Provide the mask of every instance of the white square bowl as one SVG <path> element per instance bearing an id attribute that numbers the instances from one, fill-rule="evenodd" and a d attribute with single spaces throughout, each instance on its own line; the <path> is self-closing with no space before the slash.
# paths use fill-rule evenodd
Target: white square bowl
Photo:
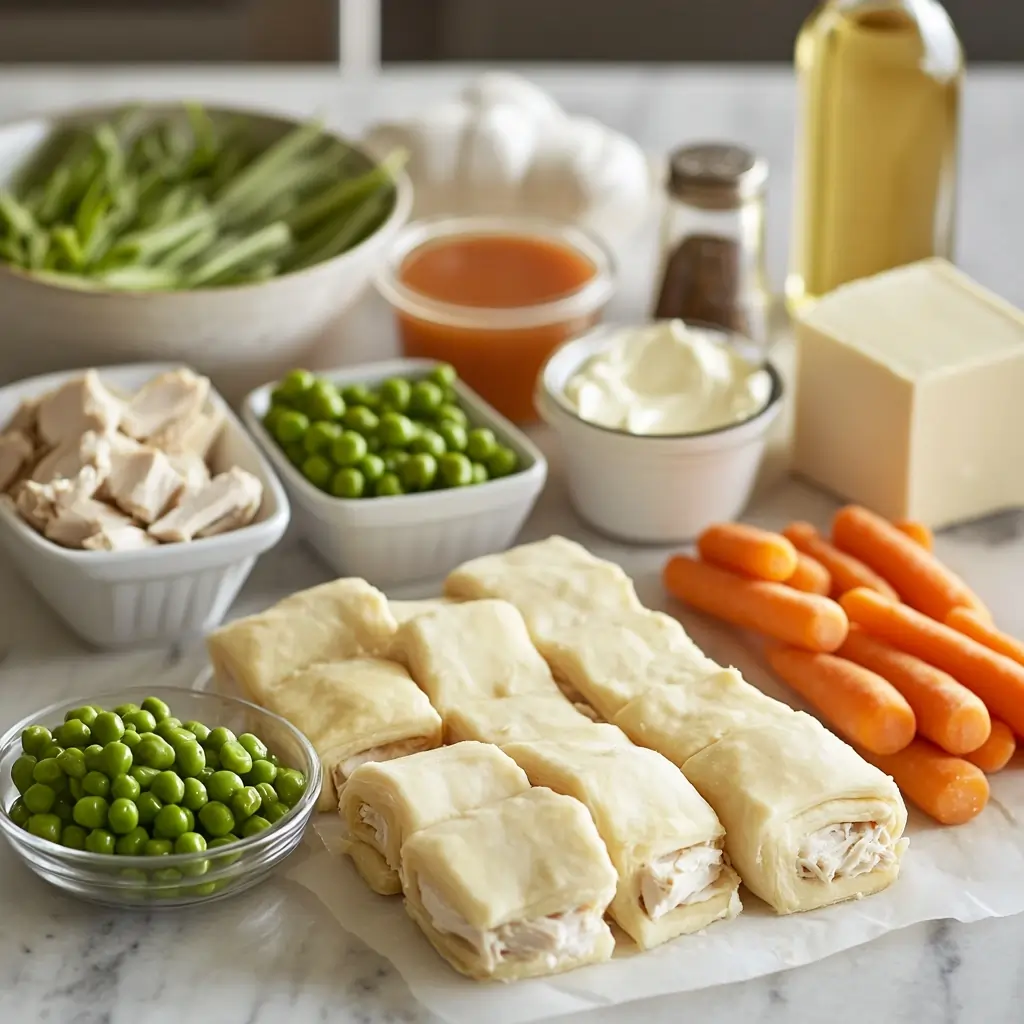
<path id="1" fill-rule="evenodd" d="M 22 575 L 77 635 L 99 648 L 123 648 L 167 645 L 191 634 L 200 634 L 219 625 L 259 555 L 273 547 L 285 532 L 290 516 L 289 503 L 280 483 L 239 420 L 220 395 L 211 389 L 210 400 L 225 416 L 225 423 L 209 459 L 215 473 L 237 466 L 255 475 L 265 487 L 261 509 L 253 523 L 238 530 L 188 543 L 163 545 L 138 551 L 93 552 L 66 549 L 45 538 L 23 521 L 6 503 L 0 503 L 0 544 Z M 0 426 L 8 422 L 22 400 L 37 397 L 86 372 L 82 369 L 34 377 L 0 389 Z M 101 379 L 116 391 L 133 392 L 158 373 L 177 368 L 179 364 L 137 363 L 101 369 Z"/>
<path id="2" fill-rule="evenodd" d="M 512 475 L 473 486 L 378 498 L 346 499 L 329 496 L 315 487 L 293 466 L 261 422 L 269 409 L 272 383 L 252 392 L 244 402 L 243 419 L 280 475 L 294 508 L 295 520 L 303 534 L 331 567 L 342 575 L 358 576 L 381 588 L 421 583 L 439 578 L 466 560 L 507 548 L 515 538 L 544 486 L 548 466 L 540 450 L 522 433 L 460 380 L 454 387 L 472 425 L 488 427 L 519 456 L 522 469 Z M 358 383 L 375 385 L 392 376 L 420 378 L 438 363 L 428 359 L 401 359 L 335 370 L 319 371 L 319 375 L 342 387 Z"/>

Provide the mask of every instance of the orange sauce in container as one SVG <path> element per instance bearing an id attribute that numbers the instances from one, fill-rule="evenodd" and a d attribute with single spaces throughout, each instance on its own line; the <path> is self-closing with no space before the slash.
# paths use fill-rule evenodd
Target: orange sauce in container
<path id="1" fill-rule="evenodd" d="M 432 358 L 452 363 L 463 379 L 504 415 L 518 422 L 534 420 L 533 391 L 538 372 L 551 352 L 563 342 L 585 331 L 599 319 L 614 286 L 611 259 L 600 243 L 576 227 L 532 219 L 472 217 L 423 222 L 408 227 L 376 283 L 395 309 L 404 352 L 406 356 Z"/>

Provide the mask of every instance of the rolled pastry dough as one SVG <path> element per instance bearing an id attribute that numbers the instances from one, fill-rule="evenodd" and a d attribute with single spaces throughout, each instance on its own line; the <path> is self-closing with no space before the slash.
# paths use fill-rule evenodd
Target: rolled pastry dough
<path id="1" fill-rule="evenodd" d="M 561 698 L 548 666 L 532 643 L 521 615 L 512 605 L 502 601 L 483 600 L 451 605 L 412 619 L 403 626 L 396 637 L 393 649 L 442 716 L 470 701 L 522 694 L 545 694 Z"/>
<path id="2" fill-rule="evenodd" d="M 641 949 L 648 949 L 678 936 L 698 931 L 715 921 L 733 917 L 739 912 L 738 877 L 721 856 L 725 832 L 713 810 L 673 764 L 656 752 L 627 744 L 608 744 L 579 733 L 571 738 L 507 744 L 503 749 L 524 769 L 531 783 L 576 798 L 588 808 L 618 873 L 618 889 L 609 909 L 612 916 Z M 663 903 L 651 896 L 651 886 L 659 888 L 659 878 L 666 877 L 670 893 Z M 698 869 L 687 871 L 685 854 L 698 861 Z M 670 871 L 678 860 L 679 871 Z M 710 870 L 701 861 L 711 861 Z"/>
<path id="3" fill-rule="evenodd" d="M 567 736 L 582 731 L 591 735 L 593 730 L 611 730 L 622 737 L 622 742 L 629 742 L 623 733 L 611 726 L 598 726 L 562 696 L 526 694 L 497 699 L 488 699 L 469 702 L 448 712 L 445 719 L 445 733 L 449 742 L 471 739 L 501 745 L 509 742 Z"/>
<path id="4" fill-rule="evenodd" d="M 390 868 L 384 858 L 376 848 L 350 836 L 345 839 L 342 849 L 352 861 L 358 873 L 372 891 L 384 896 L 398 895 L 403 891 L 397 870 Z"/>
<path id="5" fill-rule="evenodd" d="M 381 659 L 357 658 L 315 666 L 294 674 L 266 691 L 264 706 L 280 715 L 304 732 L 320 756 L 325 774 L 318 810 L 330 810 L 337 806 L 337 789 L 361 762 L 387 760 L 441 745 L 442 720 L 402 665 Z"/>
<path id="6" fill-rule="evenodd" d="M 615 894 L 617 875 L 588 811 L 577 801 L 544 788 L 531 790 L 415 833 L 405 844 L 402 854 L 406 908 L 438 952 L 459 972 L 478 979 L 510 980 L 559 973 L 585 964 L 608 960 L 615 943 L 602 915 Z"/>
<path id="7" fill-rule="evenodd" d="M 737 729 L 688 760 L 682 771 L 716 811 L 726 830 L 726 850 L 747 887 L 780 914 L 804 911 L 880 891 L 896 879 L 906 840 L 901 839 L 908 815 L 896 784 L 808 714 L 793 711 L 789 716 Z M 826 840 L 833 827 L 863 822 L 876 824 L 879 840 L 860 862 L 849 866 L 829 881 L 798 864 L 810 840 Z"/>
<path id="8" fill-rule="evenodd" d="M 265 707 L 264 698 L 269 689 L 291 674 L 316 663 L 384 654 L 398 626 L 382 593 L 362 579 L 343 578 L 290 596 L 262 613 L 233 621 L 209 635 L 207 642 L 210 658 L 218 677 L 241 688 L 246 696 Z"/>
<path id="9" fill-rule="evenodd" d="M 525 791 L 530 784 L 525 773 L 511 758 L 489 743 L 463 742 L 386 762 L 367 763 L 358 768 L 348 780 L 340 799 L 340 810 L 351 838 L 376 850 L 393 871 L 400 871 L 402 846 L 409 837 L 422 829 Z"/>
<path id="10" fill-rule="evenodd" d="M 390 610 L 399 626 L 420 615 L 429 613 L 454 603 L 454 599 L 442 597 L 417 600 L 392 600 L 388 602 Z"/>

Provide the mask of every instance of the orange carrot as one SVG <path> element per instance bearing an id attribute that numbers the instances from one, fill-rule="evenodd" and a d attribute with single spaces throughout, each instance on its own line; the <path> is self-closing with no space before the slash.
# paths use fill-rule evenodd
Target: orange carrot
<path id="1" fill-rule="evenodd" d="M 669 559 L 662 574 L 665 587 L 675 597 L 706 613 L 741 627 L 759 632 L 795 646 L 814 651 L 832 651 L 842 644 L 848 630 L 848 620 L 841 607 L 830 599 L 802 592 L 778 583 L 749 579 L 685 556 L 678 555 Z"/>
<path id="2" fill-rule="evenodd" d="M 927 551 L 883 518 L 859 506 L 847 506 L 837 513 L 833 522 L 833 542 L 842 550 L 861 560 L 888 580 L 908 605 L 942 622 L 953 607 L 963 605 L 984 611 L 983 604 L 964 582 Z"/>
<path id="3" fill-rule="evenodd" d="M 983 699 L 991 715 L 1003 719 L 1017 734 L 1024 735 L 1024 667 L 906 605 L 891 602 L 864 587 L 842 596 L 841 603 L 851 621 L 863 626 L 869 633 L 947 672 Z"/>
<path id="4" fill-rule="evenodd" d="M 976 750 L 965 755 L 965 758 L 988 774 L 995 773 L 1003 769 L 1014 755 L 1016 748 L 1016 739 L 1011 729 L 1004 723 L 998 720 L 993 720 L 990 737 L 986 743 Z"/>
<path id="5" fill-rule="evenodd" d="M 901 532 L 908 536 L 921 547 L 931 552 L 934 548 L 934 536 L 930 528 L 923 523 L 915 520 L 904 519 L 895 521 L 893 525 Z"/>
<path id="6" fill-rule="evenodd" d="M 910 745 L 895 754 L 879 755 L 866 751 L 861 751 L 864 757 L 894 779 L 904 796 L 937 821 L 947 825 L 964 824 L 978 815 L 985 807 L 989 798 L 989 784 L 982 770 L 968 761 L 945 753 L 924 739 L 915 739 Z"/>
<path id="7" fill-rule="evenodd" d="M 957 607 L 950 611 L 945 621 L 948 626 L 969 637 L 986 647 L 1013 660 L 1019 664 L 1024 665 L 1024 643 L 994 627 L 987 616 L 965 607 Z"/>
<path id="8" fill-rule="evenodd" d="M 793 574 L 785 580 L 786 585 L 798 590 L 823 596 L 830 595 L 832 588 L 832 578 L 830 573 L 819 561 L 804 553 L 797 552 L 797 566 Z"/>
<path id="9" fill-rule="evenodd" d="M 877 753 L 892 754 L 904 748 L 913 740 L 916 727 L 914 712 L 904 697 L 881 676 L 853 662 L 831 654 L 810 652 L 790 647 L 769 646 L 766 655 L 773 669 L 785 682 L 816 709 L 829 725 L 851 742 Z"/>
<path id="10" fill-rule="evenodd" d="M 778 582 L 788 580 L 797 569 L 797 553 L 790 541 L 778 534 L 741 523 L 719 523 L 706 528 L 697 540 L 697 549 L 703 560 L 714 565 L 759 579 Z"/>
<path id="11" fill-rule="evenodd" d="M 847 591 L 857 587 L 866 586 L 876 590 L 886 596 L 896 599 L 897 593 L 884 579 L 860 561 L 841 551 L 821 536 L 812 524 L 804 522 L 793 522 L 782 532 L 798 550 L 816 559 L 830 572 L 833 581 L 832 596 L 837 598 Z"/>
<path id="12" fill-rule="evenodd" d="M 949 674 L 872 636 L 856 625 L 852 625 L 846 641 L 836 653 L 878 674 L 894 686 L 906 699 L 916 715 L 918 733 L 951 754 L 964 755 L 981 747 L 989 737 L 991 728 L 990 716 L 983 701 Z"/>

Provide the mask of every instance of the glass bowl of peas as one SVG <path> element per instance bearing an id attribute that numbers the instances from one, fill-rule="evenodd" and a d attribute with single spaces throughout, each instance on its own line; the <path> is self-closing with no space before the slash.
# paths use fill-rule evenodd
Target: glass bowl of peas
<path id="1" fill-rule="evenodd" d="M 321 787 L 321 763 L 308 739 L 285 720 L 241 699 L 205 692 L 158 687 L 130 688 L 49 706 L 17 723 L 0 738 L 0 830 L 32 871 L 55 886 L 92 902 L 121 907 L 166 908 L 200 903 L 236 894 L 260 882 L 300 844 Z"/>

